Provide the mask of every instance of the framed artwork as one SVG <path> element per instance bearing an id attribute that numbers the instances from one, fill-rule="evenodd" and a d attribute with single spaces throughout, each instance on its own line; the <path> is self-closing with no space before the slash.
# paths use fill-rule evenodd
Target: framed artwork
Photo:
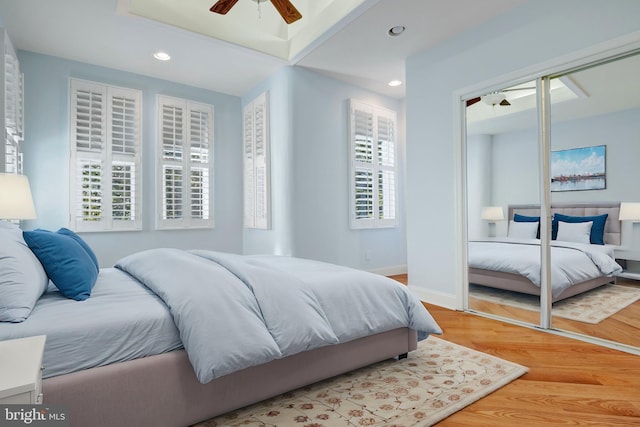
<path id="1" fill-rule="evenodd" d="M 554 151 L 551 154 L 551 191 L 565 191 L 598 190 L 606 189 L 606 145 L 586 147 Z"/>

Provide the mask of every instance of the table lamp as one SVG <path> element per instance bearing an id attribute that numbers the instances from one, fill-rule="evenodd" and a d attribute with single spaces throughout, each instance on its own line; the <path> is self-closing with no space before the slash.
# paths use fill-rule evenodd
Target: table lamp
<path id="1" fill-rule="evenodd" d="M 28 179 L 26 176 L 7 173 L 0 173 L 0 220 L 14 220 L 35 219 L 36 215 Z"/>
<path id="2" fill-rule="evenodd" d="M 481 219 L 488 221 L 489 229 L 489 237 L 496 237 L 496 221 L 504 220 L 504 214 L 502 206 L 488 206 L 482 208 Z"/>

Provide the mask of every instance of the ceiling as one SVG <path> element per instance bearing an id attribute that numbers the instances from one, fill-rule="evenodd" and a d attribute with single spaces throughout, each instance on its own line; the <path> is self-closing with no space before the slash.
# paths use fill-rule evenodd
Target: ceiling
<path id="1" fill-rule="evenodd" d="M 551 119 L 554 123 L 605 114 L 625 110 L 640 108 L 640 86 L 637 82 L 637 77 L 640 73 L 640 53 L 622 59 L 579 70 L 550 80 L 550 105 Z M 535 80 L 507 88 L 505 94 L 511 106 L 490 105 L 482 101 L 476 103 L 467 108 L 467 134 L 496 134 L 537 127 L 536 91 L 521 88 L 535 87 Z"/>
<path id="2" fill-rule="evenodd" d="M 372 91 L 397 98 L 405 97 L 405 86 L 391 87 L 386 84 L 391 80 L 404 80 L 405 59 L 411 55 L 434 46 L 460 33 L 482 24 L 527 1 L 519 0 L 291 0 L 304 18 L 287 27 L 270 3 L 257 4 L 255 0 L 240 0 L 228 14 L 223 16 L 208 12 L 216 0 L 0 0 L 0 22 L 7 30 L 16 48 L 164 79 L 233 95 L 240 96 L 282 67 L 290 65 L 302 66 Z M 171 55 L 171 61 L 159 62 L 151 55 L 160 49 Z M 402 35 L 395 37 L 388 36 L 388 29 L 399 25 L 407 27 Z"/>
<path id="3" fill-rule="evenodd" d="M 303 18 L 289 25 L 282 18 L 268 0 L 238 1 L 227 14 L 223 15 L 207 11 L 217 0 L 197 0 L 188 2 L 177 0 L 118 0 L 118 13 L 132 14 L 252 49 L 289 61 L 301 56 L 318 39 L 335 31 L 343 19 L 360 7 L 368 7 L 365 0 L 293 0 L 294 7 L 302 14 Z"/>

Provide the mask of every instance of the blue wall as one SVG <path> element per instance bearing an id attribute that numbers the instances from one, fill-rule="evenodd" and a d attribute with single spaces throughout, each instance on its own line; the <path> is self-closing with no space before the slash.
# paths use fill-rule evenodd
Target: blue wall
<path id="1" fill-rule="evenodd" d="M 291 135 L 293 124 L 291 120 L 291 80 L 292 68 L 285 67 L 251 90 L 242 97 L 242 106 L 245 106 L 261 93 L 267 91 L 269 95 L 270 158 L 271 202 L 271 229 L 267 230 L 251 229 L 243 229 L 243 251 L 247 254 L 271 253 L 281 255 L 294 255 L 293 238 L 293 217 L 292 196 L 293 178 L 291 165 L 292 151 Z"/>
<path id="2" fill-rule="evenodd" d="M 298 67 L 285 67 L 239 98 L 144 76 L 33 53 L 21 51 L 19 57 L 25 76 L 25 173 L 29 176 L 39 219 L 23 224 L 24 228 L 56 229 L 68 225 L 69 208 L 68 161 L 68 78 L 73 77 L 141 90 L 143 94 L 143 232 L 83 233 L 84 237 L 97 253 L 102 266 L 109 266 L 126 254 L 153 247 L 203 248 L 240 253 L 270 253 L 306 257 L 364 269 L 393 273 L 406 271 L 404 203 L 404 106 L 402 102 L 358 88 Z M 216 226 L 213 230 L 155 231 L 155 152 L 157 129 L 156 94 L 163 94 L 213 104 L 215 109 L 214 213 Z M 351 96 L 398 111 L 399 157 L 399 228 L 378 230 L 350 230 L 348 224 L 349 205 L 348 100 Z M 272 226 L 271 230 L 244 230 L 242 223 L 242 107 L 263 91 L 270 92 Z"/>
<path id="3" fill-rule="evenodd" d="M 244 95 L 241 102 L 245 105 L 261 92 L 268 90 L 270 95 L 272 222 L 272 230 L 244 230 L 244 253 L 282 253 L 391 274 L 406 271 L 404 203 L 404 108 L 403 102 L 376 94 L 299 67 L 286 67 Z M 348 100 L 353 97 L 391 109 L 398 112 L 399 212 L 399 226 L 393 229 L 353 230 L 349 229 L 349 163 L 348 138 Z"/>
<path id="4" fill-rule="evenodd" d="M 383 96 L 321 75 L 303 68 L 293 68 L 292 122 L 293 174 L 295 178 L 293 191 L 294 243 L 296 255 L 368 270 L 390 268 L 386 274 L 406 269 L 404 166 L 404 106 L 401 101 Z M 348 98 L 355 98 L 396 111 L 398 115 L 398 190 L 399 224 L 397 228 L 365 230 L 350 230 L 349 225 L 349 163 Z"/>
<path id="5" fill-rule="evenodd" d="M 69 223 L 69 193 L 68 86 L 70 77 L 78 78 L 141 90 L 143 95 L 143 125 L 142 129 L 143 175 L 143 231 L 111 233 L 86 233 L 82 235 L 96 252 L 102 267 L 110 266 L 123 255 L 153 247 L 204 248 L 240 253 L 242 249 L 242 178 L 240 98 L 139 75 L 19 50 L 18 54 L 25 81 L 25 118 L 24 169 L 29 177 L 38 216 L 37 220 L 25 222 L 22 227 L 29 229 L 38 227 L 55 230 Z M 156 173 L 154 155 L 156 146 L 157 124 L 156 97 L 158 93 L 212 104 L 214 108 L 214 207 L 215 229 L 155 231 L 155 181 Z"/>

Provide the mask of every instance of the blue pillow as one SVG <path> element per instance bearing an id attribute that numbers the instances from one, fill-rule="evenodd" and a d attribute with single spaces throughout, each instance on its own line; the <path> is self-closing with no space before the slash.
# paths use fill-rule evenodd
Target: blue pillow
<path id="1" fill-rule="evenodd" d="M 515 213 L 514 216 L 513 220 L 516 222 L 539 222 L 541 217 L 537 216 L 527 216 Z"/>
<path id="2" fill-rule="evenodd" d="M 49 278 L 65 297 L 79 301 L 86 300 L 90 295 L 98 275 L 98 269 L 85 249 L 73 238 L 63 234 L 44 230 L 36 230 L 32 231 L 24 231 L 23 236 L 26 243 L 42 264 Z"/>
<path id="3" fill-rule="evenodd" d="M 540 217 L 538 216 L 527 216 L 515 213 L 514 214 L 513 220 L 516 222 L 540 222 Z M 537 228 L 536 238 L 539 239 L 540 237 L 540 224 L 538 224 L 538 230 Z"/>
<path id="4" fill-rule="evenodd" d="M 88 244 L 78 235 L 73 231 L 66 228 L 60 228 L 56 233 L 62 234 L 68 236 L 72 238 L 80 244 L 90 257 L 98 270 L 99 268 L 99 263 L 95 254 Z"/>
<path id="5" fill-rule="evenodd" d="M 604 245 L 604 230 L 608 214 L 605 214 L 593 216 L 570 216 L 556 213 L 553 218 L 555 234 L 557 237 L 557 221 L 572 223 L 586 222 L 593 221 L 590 237 L 590 243 L 593 244 Z"/>

